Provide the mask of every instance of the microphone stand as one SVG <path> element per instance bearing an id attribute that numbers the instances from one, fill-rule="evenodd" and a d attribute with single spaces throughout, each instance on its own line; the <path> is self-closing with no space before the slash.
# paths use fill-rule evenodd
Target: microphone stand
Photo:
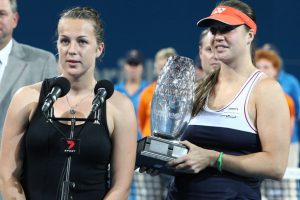
<path id="1" fill-rule="evenodd" d="M 96 111 L 90 113 L 89 117 L 87 118 L 77 118 L 73 115 L 72 118 L 58 118 L 54 117 L 54 112 L 52 107 L 51 109 L 46 112 L 43 112 L 43 113 L 47 120 L 47 122 L 51 123 L 60 133 L 61 131 L 53 124 L 53 120 L 58 121 L 71 121 L 70 137 L 66 139 L 71 139 L 71 141 L 74 137 L 75 130 L 75 126 L 77 121 L 91 122 L 95 123 L 100 124 L 100 115 L 101 109 L 97 109 Z M 70 187 L 75 189 L 75 183 L 70 181 L 70 173 L 72 158 L 72 154 L 68 152 L 67 156 L 67 160 L 65 176 L 64 180 L 62 184 L 60 199 L 61 200 L 70 200 L 74 198 L 70 198 L 69 193 Z M 93 113 L 93 117 L 90 117 L 92 113 Z"/>
<path id="2" fill-rule="evenodd" d="M 71 163 L 72 158 L 71 154 L 68 154 L 67 161 L 66 171 L 65 178 L 62 185 L 61 198 L 61 200 L 69 200 L 69 191 L 70 187 L 75 188 L 75 184 L 74 182 L 70 182 L 69 175 L 70 177 L 70 173 Z M 75 130 L 76 119 L 74 115 L 73 115 L 71 119 L 71 124 L 70 137 L 67 139 L 73 139 Z"/>

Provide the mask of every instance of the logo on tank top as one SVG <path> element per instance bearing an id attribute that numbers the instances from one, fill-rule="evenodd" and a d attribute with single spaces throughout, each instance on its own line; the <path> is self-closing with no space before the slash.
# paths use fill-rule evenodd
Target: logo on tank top
<path id="1" fill-rule="evenodd" d="M 74 149 L 73 148 L 75 145 L 75 141 L 71 140 L 67 140 L 67 144 L 69 145 L 68 150 Z"/>
<path id="2" fill-rule="evenodd" d="M 222 112 L 221 116 L 223 117 L 230 118 L 235 118 L 239 117 L 241 113 L 240 112 L 239 108 L 234 107 L 230 107 L 226 109 Z"/>
<path id="3" fill-rule="evenodd" d="M 80 140 L 78 139 L 71 139 L 67 138 L 69 139 L 62 138 L 61 141 L 61 148 L 63 152 L 63 153 L 70 154 L 68 155 L 73 154 L 79 154 L 80 152 Z"/>

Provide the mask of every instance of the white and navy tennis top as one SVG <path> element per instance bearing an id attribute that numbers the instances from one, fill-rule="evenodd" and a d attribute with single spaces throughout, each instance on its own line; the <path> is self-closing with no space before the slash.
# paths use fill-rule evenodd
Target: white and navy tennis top
<path id="1" fill-rule="evenodd" d="M 251 92 L 256 82 L 263 73 L 258 70 L 252 74 L 244 84 L 238 93 L 230 103 L 224 107 L 218 110 L 211 110 L 207 105 L 208 101 L 206 101 L 203 111 L 193 118 L 191 120 L 181 139 L 183 140 L 187 140 L 195 144 L 204 148 L 211 149 L 234 155 L 242 155 L 260 151 L 261 147 L 256 128 L 254 126 L 250 120 L 248 114 L 248 103 Z"/>
<path id="2" fill-rule="evenodd" d="M 206 102 L 203 111 L 199 112 L 190 122 L 182 136 L 181 140 L 187 140 L 194 144 L 204 148 L 224 152 L 225 154 L 238 155 L 244 155 L 261 151 L 261 145 L 257 131 L 249 119 L 247 108 L 250 94 L 256 82 L 263 73 L 259 71 L 255 71 L 243 85 L 238 93 L 230 103 L 223 108 L 218 110 L 213 110 L 209 109 Z M 180 173 L 176 174 L 174 179 L 169 186 L 169 191 L 166 200 L 182 199 L 195 200 L 201 200 L 214 199 L 218 200 L 231 199 L 249 200 L 252 199 L 261 200 L 260 188 L 261 178 L 257 177 L 246 177 L 223 170 L 221 174 L 216 168 L 208 167 L 196 174 L 190 174 Z"/>

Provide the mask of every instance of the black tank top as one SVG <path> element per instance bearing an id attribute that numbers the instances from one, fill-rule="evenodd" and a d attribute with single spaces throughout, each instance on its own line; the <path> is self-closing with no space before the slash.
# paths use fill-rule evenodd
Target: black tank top
<path id="1" fill-rule="evenodd" d="M 23 163 L 21 181 L 27 200 L 55 200 L 60 192 L 61 186 L 61 175 L 66 162 L 67 155 L 62 151 L 61 144 L 63 136 L 54 128 L 53 124 L 46 122 L 46 118 L 42 114 L 41 108 L 46 96 L 50 91 L 52 83 L 54 79 L 46 79 L 42 85 L 38 106 L 23 139 L 22 151 L 23 155 Z M 89 122 L 75 126 L 75 131 L 74 138 L 80 139 L 80 154 L 72 156 L 70 171 L 70 181 L 75 182 L 75 188 L 69 190 L 73 200 L 103 199 L 108 189 L 108 168 L 111 158 L 112 144 L 109 135 L 106 119 L 106 107 L 105 103 L 101 110 L 101 117 L 100 124 Z M 70 126 L 53 120 L 54 125 L 63 131 L 67 138 L 70 134 Z"/>

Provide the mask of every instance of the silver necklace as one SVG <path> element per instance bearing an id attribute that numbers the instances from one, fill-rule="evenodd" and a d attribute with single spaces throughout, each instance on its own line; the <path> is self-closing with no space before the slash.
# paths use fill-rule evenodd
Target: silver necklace
<path id="1" fill-rule="evenodd" d="M 70 105 L 69 100 L 67 95 L 66 94 L 66 99 L 67 103 L 69 106 L 69 113 L 73 116 L 75 116 L 76 112 L 77 112 L 76 109 L 85 99 L 88 99 L 86 98 L 90 96 L 93 94 L 90 94 L 84 97 L 77 103 L 73 106 Z"/>

